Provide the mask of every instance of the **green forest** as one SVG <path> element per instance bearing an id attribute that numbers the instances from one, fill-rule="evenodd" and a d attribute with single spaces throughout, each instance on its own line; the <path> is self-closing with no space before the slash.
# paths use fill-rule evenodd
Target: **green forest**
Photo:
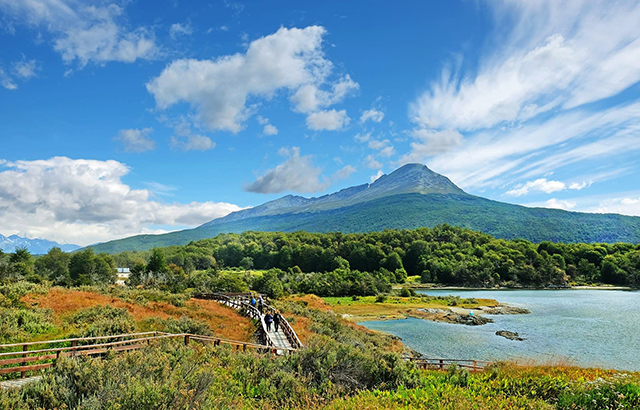
<path id="1" fill-rule="evenodd" d="M 250 288 L 277 296 L 286 293 L 312 293 L 322 296 L 374 295 L 388 292 L 394 284 L 404 283 L 408 276 L 419 276 L 421 282 L 430 284 L 487 287 L 563 287 L 576 284 L 601 284 L 640 287 L 640 245 L 624 243 L 608 244 L 568 244 L 545 242 L 535 244 L 528 241 L 496 239 L 490 235 L 447 225 L 411 230 L 387 230 L 380 232 L 345 234 L 340 233 L 276 232 L 247 232 L 240 234 L 225 234 L 183 245 L 136 252 L 123 252 L 112 256 L 104 253 L 96 254 L 89 248 L 69 255 L 55 248 L 45 255 L 34 257 L 22 248 L 11 254 L 0 254 L 0 278 L 38 282 L 48 280 L 57 285 L 85 285 L 115 282 L 115 266 L 131 268 L 130 284 L 178 292 L 191 289 L 210 291 L 242 291 Z M 261 275 L 249 274 L 254 270 L 264 271 Z"/>

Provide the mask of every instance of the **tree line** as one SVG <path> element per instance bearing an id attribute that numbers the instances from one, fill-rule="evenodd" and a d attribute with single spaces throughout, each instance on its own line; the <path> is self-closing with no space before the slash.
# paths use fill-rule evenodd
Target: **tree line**
<path id="1" fill-rule="evenodd" d="M 546 242 L 535 244 L 525 240 L 510 240 L 496 239 L 486 234 L 447 225 L 411 230 L 387 230 L 379 232 L 346 234 L 338 233 L 311 233 L 247 232 L 240 234 L 225 234 L 183 245 L 141 252 L 123 252 L 115 255 L 95 254 L 89 249 L 70 255 L 54 248 L 46 255 L 34 259 L 23 249 L 11 254 L 0 254 L 0 276 L 18 275 L 36 280 L 51 280 L 60 284 L 84 284 L 115 281 L 115 265 L 132 269 L 131 284 L 164 288 L 175 291 L 193 288 L 233 290 L 276 286 L 276 292 L 313 293 L 324 296 L 367 295 L 388 291 L 392 284 L 404 282 L 408 276 L 420 276 L 421 282 L 448 285 L 473 286 L 541 287 L 599 283 L 639 287 L 640 283 L 640 246 L 626 243 L 606 244 L 569 244 Z M 269 271 L 261 277 L 230 273 L 234 269 L 240 272 L 256 269 Z"/>

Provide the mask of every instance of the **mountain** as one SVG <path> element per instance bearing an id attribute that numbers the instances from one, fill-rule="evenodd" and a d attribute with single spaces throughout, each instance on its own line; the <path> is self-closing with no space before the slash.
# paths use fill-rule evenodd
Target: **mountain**
<path id="1" fill-rule="evenodd" d="M 346 233 L 374 231 L 386 229 L 409 229 L 433 226 L 446 223 L 488 233 L 498 238 L 511 239 L 521 238 L 536 242 L 547 241 L 562 242 L 625 242 L 640 243 L 640 218 L 613 214 L 591 214 L 544 208 L 532 208 L 495 201 L 468 194 L 445 177 L 420 164 L 408 164 L 372 183 L 347 188 L 335 193 L 313 198 L 289 195 L 256 207 L 232 213 L 204 224 L 196 228 L 159 235 L 140 235 L 93 246 L 96 251 L 113 253 L 128 250 L 145 250 L 155 247 L 185 244 L 191 241 L 211 237 L 221 233 L 238 233 L 250 230 L 259 231 L 281 231 L 288 232 L 301 230 L 313 232 L 341 231 Z"/>
<path id="2" fill-rule="evenodd" d="M 11 235 L 7 237 L 1 234 L 0 235 L 0 250 L 6 253 L 14 252 L 16 248 L 27 248 L 31 254 L 45 254 L 53 247 L 58 247 L 67 253 L 80 248 L 78 245 L 68 244 L 59 244 L 52 241 L 41 239 L 32 239 L 20 237 L 16 235 Z"/>

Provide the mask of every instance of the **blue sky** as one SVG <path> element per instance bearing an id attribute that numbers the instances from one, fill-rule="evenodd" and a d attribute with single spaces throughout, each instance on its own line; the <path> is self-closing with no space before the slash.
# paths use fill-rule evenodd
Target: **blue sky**
<path id="1" fill-rule="evenodd" d="M 238 209 L 259 204 L 286 194 L 319 195 L 369 181 L 406 163 L 420 161 L 471 193 L 506 202 L 590 212 L 614 212 L 640 216 L 640 84 L 640 4 L 636 1 L 564 0 L 452 0 L 403 2 L 163 1 L 0 0 L 0 233 L 44 238 L 83 245 L 145 232 L 161 232 L 197 225 Z"/>

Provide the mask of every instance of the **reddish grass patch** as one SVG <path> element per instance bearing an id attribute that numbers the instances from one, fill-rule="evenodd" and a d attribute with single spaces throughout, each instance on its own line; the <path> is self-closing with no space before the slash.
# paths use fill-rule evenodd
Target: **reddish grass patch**
<path id="1" fill-rule="evenodd" d="M 194 300 L 188 301 L 184 307 L 179 307 L 163 302 L 148 302 L 144 306 L 127 302 L 120 299 L 98 293 L 54 287 L 45 295 L 27 295 L 22 300 L 29 305 L 51 309 L 54 313 L 57 324 L 61 324 L 64 317 L 72 314 L 80 310 L 100 305 L 107 305 L 119 308 L 126 308 L 136 322 L 151 318 L 165 319 L 186 316 L 203 321 L 209 325 L 215 335 L 224 338 L 241 341 L 250 341 L 254 330 L 251 321 L 234 310 L 212 301 Z"/>

